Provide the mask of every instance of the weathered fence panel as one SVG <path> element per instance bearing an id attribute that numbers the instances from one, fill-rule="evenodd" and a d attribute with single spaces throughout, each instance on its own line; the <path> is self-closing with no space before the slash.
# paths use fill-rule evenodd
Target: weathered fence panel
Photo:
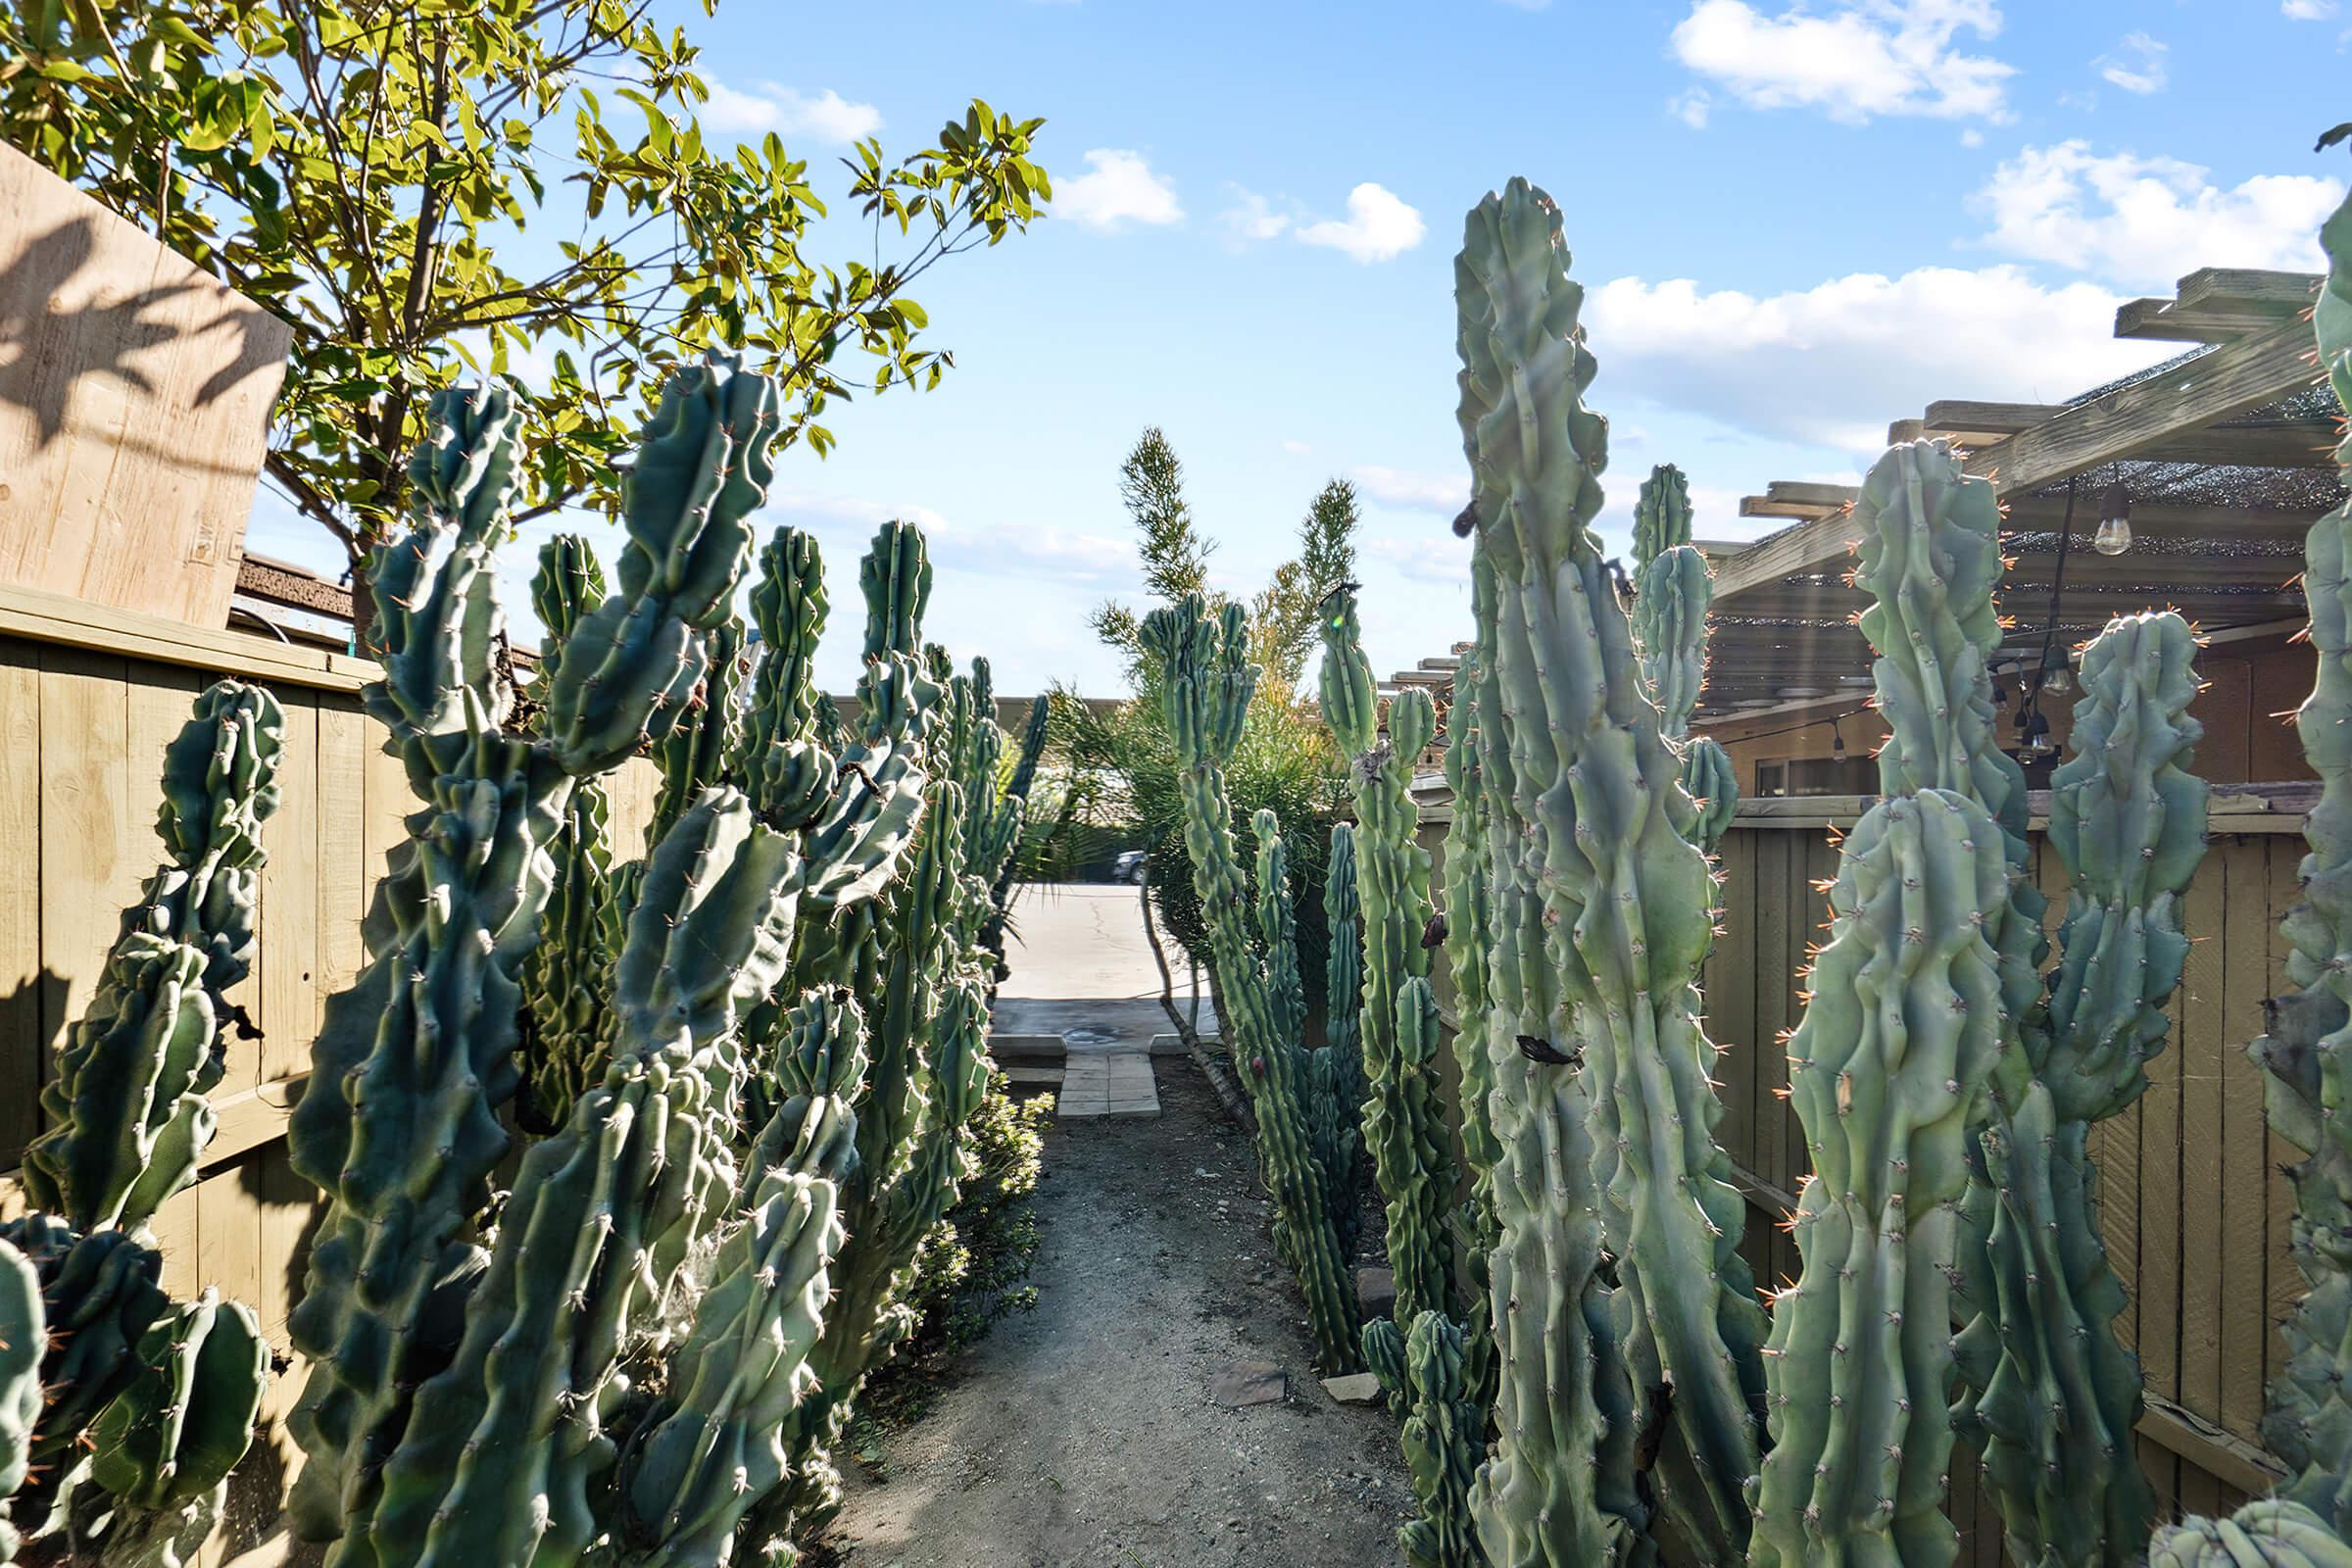
<path id="1" fill-rule="evenodd" d="M 2259 1443 L 2263 1388 L 2284 1355 L 2276 1325 L 2304 1288 L 2286 1250 L 2291 1197 L 2280 1168 L 2298 1154 L 2266 1127 L 2260 1071 L 2243 1050 L 2263 1029 L 2263 1001 L 2285 986 L 2280 918 L 2298 894 L 2296 868 L 2305 849 L 2298 812 L 2276 800 L 2217 793 L 2209 853 L 2185 901 L 2182 923 L 2193 942 L 2166 1051 L 2150 1063 L 2151 1088 L 2140 1102 L 2094 1133 L 2103 1224 L 2112 1261 L 2132 1300 L 2119 1327 L 2142 1359 L 2149 1402 L 2136 1446 L 2167 1512 L 2221 1512 L 2267 1487 L 2276 1467 Z M 1763 1288 L 1794 1279 L 1799 1261 L 1784 1223 L 1807 1168 L 1801 1126 L 1788 1102 L 1785 1035 L 1802 1017 L 1804 971 L 1828 915 L 1827 884 L 1838 868 L 1835 836 L 1867 803 L 1835 798 L 1745 803 L 1722 849 L 1721 931 L 1703 977 L 1708 1034 L 1726 1049 L 1717 1070 L 1725 1111 L 1716 1135 L 1739 1168 L 1752 1214 L 1742 1250 Z M 1955 1463 L 1949 1513 L 1963 1533 L 1962 1563 L 1980 1568 L 2003 1564 L 1998 1517 L 1963 1452 Z M 2065 907 L 2065 877 L 2036 821 L 2031 837 L 2053 940 Z M 1441 859 L 1449 802 L 1441 780 L 1422 779 L 1423 844 Z"/>
<path id="2" fill-rule="evenodd" d="M 285 711 L 280 809 L 264 825 L 257 966 L 236 995 L 262 1035 L 229 1042 L 227 1075 L 213 1097 L 220 1124 L 194 1188 L 168 1203 L 155 1224 L 166 1250 L 166 1287 L 182 1298 L 210 1285 L 254 1306 L 275 1349 L 286 1351 L 285 1317 L 299 1289 L 318 1195 L 288 1166 L 283 1137 L 326 997 L 351 983 L 365 959 L 360 924 L 415 798 L 357 695 L 372 664 L 235 633 L 180 627 L 50 595 L 0 588 L 0 1213 L 19 1212 L 24 1200 L 15 1172 L 37 1125 L 37 1094 L 66 1033 L 87 1004 L 122 916 L 162 853 L 155 832 L 161 754 L 203 685 L 226 673 L 268 684 Z M 230 1526 L 207 1557 L 218 1563 L 277 1535 L 279 1499 L 293 1453 L 280 1423 L 300 1383 L 298 1371 L 274 1380 L 266 1409 L 270 1431 L 240 1473 Z M 636 761 L 615 781 L 613 814 L 618 842 L 633 854 L 651 810 L 653 768 Z"/>

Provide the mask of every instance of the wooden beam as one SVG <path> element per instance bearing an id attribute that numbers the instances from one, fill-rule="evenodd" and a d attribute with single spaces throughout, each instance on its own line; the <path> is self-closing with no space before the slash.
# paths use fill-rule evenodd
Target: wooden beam
<path id="1" fill-rule="evenodd" d="M 2130 301 L 2118 310 L 2115 335 L 2121 338 L 2218 343 L 2270 328 L 2310 309 L 2319 280 L 2316 274 L 2246 269 L 2202 269 L 2180 279 L 2174 300 L 2146 299 Z"/>
<path id="2" fill-rule="evenodd" d="M 2028 429 L 2065 413 L 2065 405 L 2006 403 L 1965 400 L 1940 400 L 1928 404 L 1921 425 L 1930 434 L 1981 434 L 2006 436 Z"/>
<path id="3" fill-rule="evenodd" d="M 2310 326 L 2291 318 L 2261 334 L 2229 344 L 2182 366 L 2067 410 L 2047 421 L 1972 454 L 1964 460 L 1967 470 L 1992 478 L 1997 495 L 2032 491 L 2263 407 L 2317 380 Z M 1848 555 L 1858 533 L 1849 514 L 1818 516 L 1773 535 L 1726 564 L 1716 579 L 1716 601 L 1784 577 L 1826 570 Z"/>
<path id="4" fill-rule="evenodd" d="M 38 590 L 0 585 L 0 633 L 31 640 L 320 690 L 356 691 L 381 673 L 377 663 L 342 654 L 226 630 L 214 630 Z"/>

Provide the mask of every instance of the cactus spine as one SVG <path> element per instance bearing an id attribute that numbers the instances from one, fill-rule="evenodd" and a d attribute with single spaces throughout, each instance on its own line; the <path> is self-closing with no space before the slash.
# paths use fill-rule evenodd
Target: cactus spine
<path id="1" fill-rule="evenodd" d="M 1636 506 L 1634 547 L 1637 570 L 1633 616 L 1636 639 L 1642 651 L 1642 678 L 1660 711 L 1661 733 L 1682 750 L 1682 784 L 1699 809 L 1690 837 L 1705 853 L 1714 854 L 1732 821 L 1738 800 L 1737 781 L 1727 753 L 1710 737 L 1690 737 L 1688 726 L 1705 683 L 1707 612 L 1712 593 L 1711 573 L 1702 554 L 1690 543 L 1690 510 L 1686 477 L 1673 465 L 1659 465 L 1641 488 Z"/>
<path id="2" fill-rule="evenodd" d="M 539 938 L 550 882 L 547 855 L 576 778 L 607 770 L 668 728 L 704 674 L 697 634 L 722 617 L 751 546 L 746 519 L 767 481 L 776 391 L 764 378 L 707 368 L 672 377 L 622 488 L 628 541 L 619 564 L 620 592 L 581 618 L 565 642 L 548 694 L 545 735 L 530 739 L 506 730 L 511 696 L 493 670 L 501 633 L 490 564 L 514 486 L 517 425 L 505 389 L 460 388 L 435 399 L 437 437 L 411 462 L 416 524 L 375 559 L 385 674 L 365 693 L 423 803 L 395 860 L 368 936 L 372 959 L 352 988 L 332 999 L 288 1138 L 295 1167 L 332 1200 L 311 1255 L 308 1289 L 288 1324 L 314 1370 L 291 1426 L 310 1455 L 291 1503 L 298 1530 L 316 1539 L 343 1539 L 342 1561 L 375 1560 L 365 1530 L 345 1538 L 346 1523 L 370 1520 L 416 1392 L 455 1354 L 453 1314 L 480 1259 L 463 1234 L 509 1141 L 497 1114 L 516 1090 L 516 974 Z"/>
<path id="3" fill-rule="evenodd" d="M 1460 422 L 1473 473 L 1474 585 L 1482 614 L 1478 703 L 1498 938 L 1490 968 L 1489 1053 L 1495 1065 L 1494 1117 L 1503 1152 L 1495 1182 L 1503 1238 L 1491 1266 L 1496 1341 L 1501 1357 L 1500 1443 L 1480 1489 L 1488 1554 L 1500 1563 L 1611 1562 L 1649 1555 L 1629 1449 L 1639 1440 L 1655 1445 L 1660 1494 L 1680 1527 L 1716 1560 L 1735 1558 L 1745 1542 L 1763 1391 L 1757 1355 L 1764 1327 L 1738 1248 L 1744 1208 L 1710 1131 L 1720 1112 L 1707 1075 L 1717 1054 L 1692 1013 L 1693 983 L 1711 938 L 1709 867 L 1688 838 L 1693 813 L 1642 685 L 1634 640 L 1589 524 L 1599 510 L 1606 423 L 1580 402 L 1594 368 L 1575 319 L 1582 291 L 1567 278 L 1557 207 L 1524 180 L 1473 210 L 1455 274 L 1462 359 Z M 1613 1293 L 1594 1275 L 1603 1234 L 1617 1260 Z"/>
<path id="4" fill-rule="evenodd" d="M 1248 660 L 1248 626 L 1242 607 L 1228 604 L 1213 619 L 1200 596 L 1189 594 L 1175 606 L 1152 612 L 1142 629 L 1142 648 L 1160 675 L 1163 711 L 1173 744 L 1196 893 L 1208 929 L 1229 1036 L 1255 1112 L 1262 1174 L 1275 1199 L 1277 1246 L 1298 1280 L 1321 1361 L 1332 1372 L 1352 1368 L 1359 1352 L 1356 1301 L 1321 1164 L 1315 1157 L 1305 1055 L 1283 1027 L 1289 1008 L 1257 956 L 1243 910 L 1250 893 L 1236 849 L 1223 771 L 1241 738 L 1260 670 Z M 1280 832 L 1265 812 L 1257 829 L 1261 843 Z"/>
<path id="5" fill-rule="evenodd" d="M 32 1207 L 60 1215 L 78 1232 L 143 1228 L 166 1200 L 193 1182 L 198 1158 L 215 1132 L 215 1117 L 206 1096 L 224 1071 L 224 1030 L 236 1012 L 224 995 L 252 969 L 262 851 L 259 828 L 278 805 L 277 770 L 283 748 L 280 709 L 268 691 L 231 680 L 208 687 L 165 755 L 158 830 L 170 858 L 148 881 L 106 963 L 87 1012 L 74 1026 L 39 1098 L 47 1129 L 24 1151 L 24 1181 Z"/>
<path id="6" fill-rule="evenodd" d="M 1940 1512 L 1953 1435 L 1946 1400 L 1952 1292 L 1971 1122 L 2004 1042 L 1997 956 L 1984 935 L 2009 900 L 2009 868 L 1992 822 L 1972 797 L 1932 788 L 1878 805 L 1846 838 L 1832 898 L 1833 922 L 1808 977 L 1809 1004 L 1789 1044 L 1791 1093 L 1813 1159 L 1794 1223 L 1803 1268 L 1775 1305 L 1767 1359 L 1772 1446 L 1762 1464 L 1751 1564 L 1763 1568 L 1823 1564 L 1947 1565 L 1957 1556 L 1957 1533 Z"/>

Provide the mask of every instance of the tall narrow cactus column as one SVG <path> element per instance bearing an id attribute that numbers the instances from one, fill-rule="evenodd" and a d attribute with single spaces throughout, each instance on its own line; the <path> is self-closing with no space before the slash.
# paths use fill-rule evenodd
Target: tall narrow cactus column
<path id="1" fill-rule="evenodd" d="M 1778 1298 L 1767 1355 L 1772 1442 L 1758 1491 L 1752 1568 L 1810 1568 L 1817 1563 L 1942 1568 L 1957 1557 L 1957 1532 L 1940 1511 L 1953 1437 L 1945 1402 L 1950 1377 L 1949 1327 L 1971 1123 L 2004 1043 L 1997 956 L 1984 934 L 2008 901 L 2009 870 L 1996 830 L 1982 807 L 1964 795 L 1933 789 L 1881 803 L 1846 837 L 1831 901 L 1834 919 L 1807 980 L 1811 1001 L 1789 1044 L 1791 1096 L 1814 1158 L 1793 1224 L 1803 1264 L 1798 1281 Z"/>
<path id="2" fill-rule="evenodd" d="M 1659 465 L 1642 485 L 1637 501 L 1634 541 L 1636 571 L 1634 621 L 1645 684 L 1660 712 L 1661 733 L 1682 749 L 1682 781 L 1699 811 L 1689 836 L 1704 851 L 1712 855 L 1729 828 L 1738 803 L 1738 787 L 1728 755 L 1712 737 L 1691 737 L 1688 729 L 1705 682 L 1708 609 L 1712 594 L 1711 574 L 1702 554 L 1691 544 L 1691 514 L 1686 477 L 1673 465 Z"/>
<path id="3" fill-rule="evenodd" d="M 518 427 L 511 395 L 501 387 L 456 389 L 435 399 L 436 436 L 411 462 L 415 526 L 380 550 L 374 564 L 385 673 L 364 693 L 421 801 L 383 891 L 368 964 L 351 988 L 331 999 L 288 1135 L 293 1165 L 331 1199 L 310 1257 L 308 1287 L 288 1325 L 313 1371 L 290 1425 L 309 1455 L 290 1507 L 301 1533 L 329 1541 L 371 1514 L 416 1390 L 455 1353 L 456 1310 L 479 1265 L 466 1230 L 509 1143 L 499 1113 L 516 1091 L 517 972 L 539 940 L 551 881 L 548 853 L 575 779 L 608 770 L 668 728 L 703 675 L 699 635 L 724 615 L 752 544 L 748 516 L 764 496 L 777 395 L 767 378 L 709 367 L 672 376 L 621 489 L 628 539 L 619 565 L 620 592 L 581 618 L 564 645 L 539 739 L 506 730 L 512 697 L 494 666 L 503 634 L 490 564 L 514 488 Z M 344 1561 L 371 1561 L 365 1537 L 345 1541 Z"/>
<path id="4" fill-rule="evenodd" d="M 283 750 L 281 713 L 270 692 L 229 679 L 200 694 L 190 718 L 165 752 L 158 827 L 169 859 L 145 882 L 140 904 L 127 913 L 85 1014 L 73 1028 L 39 1099 L 47 1129 L 25 1150 L 23 1176 L 31 1207 L 60 1216 L 81 1233 L 143 1227 L 165 1200 L 189 1184 L 217 1123 L 206 1096 L 224 1071 L 224 1032 L 234 1012 L 225 993 L 250 973 L 256 946 L 261 825 L 279 804 L 276 775 Z"/>
<path id="5" fill-rule="evenodd" d="M 2050 1047 L 2040 1077 L 2048 1093 L 2028 1095 L 2001 1139 L 1987 1139 L 1990 1172 L 2004 1197 L 1994 1220 L 1992 1298 L 1964 1334 L 1963 1365 L 1998 1366 L 1972 1409 L 1986 1470 L 2004 1502 L 2010 1554 L 2017 1562 L 2122 1566 L 2142 1554 L 2156 1506 L 2132 1446 L 2142 1402 L 2138 1360 L 2117 1338 L 2113 1321 L 2127 1301 L 2101 1246 L 2088 1141 L 2092 1124 L 2126 1109 L 2148 1087 L 2143 1063 L 2162 1047 L 2168 1027 L 2163 1005 L 2180 981 L 2189 943 L 2180 930 L 2180 903 L 2204 854 L 2206 786 L 2182 769 L 2202 729 L 2185 713 L 2197 688 L 2194 634 L 2177 613 L 2116 618 L 2083 652 L 2069 761 L 2054 774 L 2048 839 L 2073 880 L 2050 990 Z M 2054 1311 L 2081 1331 L 2054 1338 L 2020 1334 L 2006 1325 Z M 2053 1251 L 2062 1268 L 2052 1276 L 2029 1265 Z M 2023 1145 L 2048 1154 L 2021 1162 L 2010 1146 Z"/>
<path id="6" fill-rule="evenodd" d="M 1310 1099 L 1318 1155 L 1325 1172 L 1330 1206 L 1340 1233 L 1343 1252 L 1351 1256 L 1357 1229 L 1356 1209 L 1361 1189 L 1362 1110 L 1366 1090 L 1361 1034 L 1361 1005 L 1364 956 L 1355 828 L 1341 821 L 1331 829 L 1323 898 L 1327 933 L 1324 1042 L 1309 1054 L 1312 1079 Z"/>
<path id="7" fill-rule="evenodd" d="M 2267 1071 L 2266 1097 L 2270 1125 L 2308 1155 L 2290 1171 L 2296 1201 L 2289 1246 L 2310 1289 L 2282 1327 L 2288 1361 L 2271 1386 L 2263 1435 L 2293 1472 L 2281 1494 L 2312 1509 L 2342 1539 L 2352 1543 L 2352 503 L 2315 521 L 2307 536 L 2305 585 L 2318 669 L 2313 691 L 2296 714 L 2297 731 L 2323 790 L 2304 829 L 2310 850 L 2301 866 L 2304 900 L 2290 910 L 2281 928 L 2291 945 L 2287 975 L 2298 991 L 2277 1004 L 2269 1031 L 2253 1051 Z M 2340 403 L 2352 408 L 2352 197 L 2322 228 L 2330 268 L 2313 314 L 2320 358 Z M 2335 451 L 2340 470 L 2352 476 L 2352 434 Z"/>
<path id="8" fill-rule="evenodd" d="M 1424 1312 L 1455 1313 L 1450 1218 L 1456 1180 L 1440 1094 L 1435 1002 L 1427 983 L 1432 958 L 1423 938 L 1431 912 L 1431 855 L 1417 843 L 1418 819 L 1410 789 L 1410 770 L 1435 734 L 1435 709 L 1427 693 L 1410 689 L 1392 700 L 1384 738 L 1369 662 L 1362 649 L 1353 590 L 1343 584 L 1327 604 L 1323 619 L 1322 704 L 1326 719 L 1346 756 L 1357 817 L 1365 948 L 1360 1025 L 1367 1089 L 1362 1126 L 1386 1207 L 1388 1251 L 1396 1284 L 1395 1322 L 1406 1329 Z"/>
<path id="9" fill-rule="evenodd" d="M 1891 448 L 1867 475 L 1854 514 L 1863 536 L 1855 581 L 1874 597 L 1860 623 L 1876 651 L 1878 703 L 1891 732 L 1878 759 L 1887 795 L 1943 787 L 1981 802 L 1999 828 L 2011 882 L 2005 906 L 1987 914 L 1986 934 L 2000 960 L 2003 1044 L 1981 1107 L 1960 1261 L 1967 1289 L 1953 1419 L 1986 1459 L 1986 1477 L 2015 1553 L 2032 1562 L 2072 1551 L 2069 1561 L 2127 1562 L 2144 1544 L 2146 1500 L 2116 1459 L 2131 1452 L 2129 1410 L 2136 1400 L 2135 1378 L 2109 1326 L 2121 1299 L 2091 1204 L 2085 1132 L 2059 1104 L 2064 1096 L 2081 1111 L 2102 1090 L 2082 1076 L 2081 1056 L 2059 1054 L 2041 973 L 2045 901 L 2030 875 L 2024 780 L 2018 763 L 1997 748 L 1987 660 L 2001 638 L 1992 594 L 2001 572 L 1996 503 L 1988 481 L 1965 475 L 1945 445 L 1924 441 Z"/>
<path id="10" fill-rule="evenodd" d="M 1459 666 L 1447 718 L 1444 767 L 1453 803 L 1443 860 L 1445 883 L 1445 941 L 1458 1022 L 1452 1045 L 1460 1083 L 1461 1145 L 1471 1172 L 1470 1230 L 1475 1240 L 1473 1271 L 1483 1281 L 1486 1253 L 1495 1243 L 1493 1184 L 1497 1153 L 1490 1102 L 1494 1079 L 1486 1033 L 1489 1004 L 1487 958 L 1493 911 L 1487 860 L 1489 816 L 1484 776 L 1479 761 L 1479 656 L 1474 647 Z"/>
<path id="11" fill-rule="evenodd" d="M 1606 423 L 1580 401 L 1595 368 L 1576 322 L 1582 290 L 1568 279 L 1559 212 L 1544 194 L 1518 180 L 1472 211 L 1455 274 L 1462 359 L 1460 421 L 1474 481 L 1466 521 L 1493 584 L 1494 624 L 1483 627 L 1481 743 L 1493 800 L 1498 940 L 1490 974 L 1503 1239 L 1491 1274 L 1502 1373 L 1501 1445 L 1488 1473 L 1489 1553 L 1500 1563 L 1549 1562 L 1566 1545 L 1586 1564 L 1622 1556 L 1629 1509 L 1598 1510 L 1572 1495 L 1602 1479 L 1622 1488 L 1590 1430 L 1599 1419 L 1654 1450 L 1658 1493 L 1680 1528 L 1713 1560 L 1735 1559 L 1745 1544 L 1762 1409 L 1762 1317 L 1738 1250 L 1745 1205 L 1710 1134 L 1720 1112 L 1709 1074 L 1717 1054 L 1692 1012 L 1693 985 L 1711 940 L 1712 880 L 1704 856 L 1687 840 L 1692 811 L 1642 679 L 1632 631 L 1590 525 L 1600 508 Z M 1596 1217 L 1617 1262 L 1613 1320 L 1633 1411 L 1608 1418 L 1592 1381 L 1610 1357 L 1562 1327 L 1599 1305 L 1593 1246 L 1560 1256 L 1562 1245 L 1592 1237 Z"/>
<path id="12" fill-rule="evenodd" d="M 555 868 L 542 938 L 518 973 L 524 1001 L 521 1056 L 533 1125 L 546 1129 L 561 1125 L 574 1101 L 600 1076 L 605 971 L 620 946 L 609 924 L 608 903 L 612 897 L 612 850 L 608 792 L 600 777 L 576 780 L 549 853 Z M 537 707 L 534 727 L 544 733 L 545 705 L 571 631 L 608 596 L 603 571 L 586 538 L 558 533 L 542 549 L 532 586 L 532 604 L 545 631 L 533 693 Z"/>
<path id="13" fill-rule="evenodd" d="M 1250 895 L 1236 849 L 1223 771 L 1242 736 L 1260 670 L 1247 660 L 1248 626 L 1240 606 L 1227 606 L 1213 620 L 1199 595 L 1147 616 L 1141 644 L 1160 673 L 1165 717 L 1173 744 L 1195 889 L 1207 925 L 1229 1037 L 1255 1113 L 1261 1168 L 1276 1204 L 1276 1240 L 1301 1286 L 1320 1358 L 1330 1371 L 1354 1366 L 1359 1347 L 1355 1298 L 1312 1138 L 1303 1054 L 1281 1031 L 1280 1016 L 1243 913 Z"/>

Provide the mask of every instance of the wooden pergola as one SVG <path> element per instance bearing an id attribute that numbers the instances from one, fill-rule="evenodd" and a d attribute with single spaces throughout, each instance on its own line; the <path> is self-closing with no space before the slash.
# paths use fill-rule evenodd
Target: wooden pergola
<path id="1" fill-rule="evenodd" d="M 2095 633 L 2115 612 L 2174 607 L 2217 641 L 2277 634 L 2301 625 L 2301 542 L 2309 523 L 2343 499 L 2331 452 L 2342 431 L 2341 412 L 2318 371 L 2308 318 L 2316 275 L 2210 268 L 2181 278 L 2175 298 L 2133 300 L 2118 310 L 2117 336 L 2195 344 L 2179 358 L 2058 406 L 1944 400 L 1889 426 L 1889 443 L 1939 436 L 1961 450 L 1966 470 L 1990 478 L 2005 507 L 2004 552 L 2011 562 L 1999 594 L 2013 630 L 2003 653 L 2032 669 L 2054 618 L 2053 649 L 2066 649 Z M 1779 480 L 1740 502 L 1741 516 L 1792 518 L 1790 525 L 1750 544 L 1704 544 L 1716 569 L 1709 677 L 1698 726 L 1786 715 L 1789 722 L 1859 707 L 1869 694 L 1870 649 L 1852 622 L 1866 599 L 1851 583 L 1854 487 Z M 2132 549 L 2109 557 L 2092 548 L 2104 492 L 2115 483 L 2131 498 Z M 2053 616 L 2062 532 L 2068 542 Z"/>

